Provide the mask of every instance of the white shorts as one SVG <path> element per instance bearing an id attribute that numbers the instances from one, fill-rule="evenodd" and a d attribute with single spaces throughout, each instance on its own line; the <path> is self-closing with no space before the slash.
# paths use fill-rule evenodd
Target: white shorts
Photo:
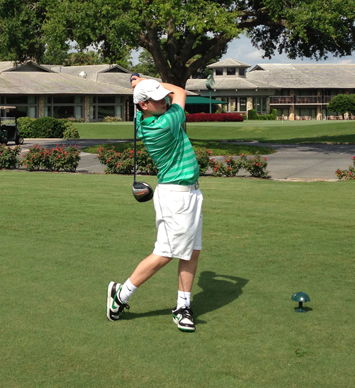
<path id="1" fill-rule="evenodd" d="M 203 197 L 201 192 L 198 188 L 198 185 L 186 186 L 171 184 L 158 184 L 154 193 L 154 204 L 156 215 L 157 237 L 153 253 L 160 256 L 190 260 L 193 250 L 202 250 L 202 207 Z"/>

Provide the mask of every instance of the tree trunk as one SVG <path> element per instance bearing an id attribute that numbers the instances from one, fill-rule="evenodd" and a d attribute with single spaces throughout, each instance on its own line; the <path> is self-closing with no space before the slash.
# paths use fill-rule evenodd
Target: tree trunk
<path id="1" fill-rule="evenodd" d="M 150 26 L 145 33 L 140 36 L 141 45 L 151 54 L 163 82 L 167 82 L 185 88 L 187 80 L 201 68 L 205 68 L 211 59 L 222 56 L 226 49 L 231 38 L 223 35 L 208 39 L 201 45 L 194 46 L 193 42 L 198 38 L 191 33 L 186 33 L 184 37 L 177 40 L 173 36 L 169 37 L 165 44 L 162 45 L 161 39 L 155 28 Z"/>

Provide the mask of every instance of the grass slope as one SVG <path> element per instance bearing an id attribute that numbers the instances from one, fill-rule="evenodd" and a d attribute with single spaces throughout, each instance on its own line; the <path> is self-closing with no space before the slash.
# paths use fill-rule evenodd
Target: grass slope
<path id="1" fill-rule="evenodd" d="M 104 387 L 108 386 L 137 387 L 273 387 L 349 387 L 354 385 L 355 310 L 354 255 L 354 182 L 289 183 L 243 179 L 201 178 L 201 185 L 205 198 L 204 247 L 194 292 L 194 307 L 198 331 L 192 334 L 178 332 L 169 314 L 176 300 L 176 262 L 163 269 L 133 296 L 130 310 L 120 322 L 112 323 L 105 318 L 105 301 L 107 282 L 112 279 L 124 281 L 138 260 L 151 251 L 155 237 L 152 203 L 138 204 L 130 193 L 131 177 L 121 176 L 14 172 L 0 171 L 1 247 L 1 350 L 0 360 L 2 385 L 8 387 Z M 290 294 L 301 290 L 310 294 L 312 311 L 305 314 L 294 313 Z M 155 183 L 154 177 L 144 177 L 148 182 Z"/>
<path id="2" fill-rule="evenodd" d="M 206 140 L 192 140 L 193 147 L 198 148 L 204 148 L 211 151 L 214 156 L 227 155 L 238 155 L 242 154 L 251 155 L 259 154 L 264 155 L 271 154 L 275 152 L 271 147 L 263 147 L 259 146 L 234 144 L 229 142 L 225 142 Z M 114 148 L 116 151 L 121 152 L 127 148 L 133 149 L 135 143 L 131 142 L 119 142 L 121 143 L 102 144 L 104 145 L 98 144 L 99 145 L 85 147 L 83 150 L 84 152 L 93 153 L 98 153 L 98 148 L 101 147 L 108 149 Z M 142 141 L 137 141 L 137 149 L 144 148 Z"/>
<path id="3" fill-rule="evenodd" d="M 355 121 L 254 121 L 250 120 L 242 123 L 188 123 L 187 130 L 189 137 L 193 139 L 206 140 L 226 139 L 243 140 L 255 140 L 263 142 L 284 143 L 351 143 L 355 144 Z M 95 138 L 129 139 L 133 138 L 133 124 L 125 122 L 123 123 L 79 123 L 75 124 L 79 130 L 81 138 L 86 138 L 90 139 Z"/>

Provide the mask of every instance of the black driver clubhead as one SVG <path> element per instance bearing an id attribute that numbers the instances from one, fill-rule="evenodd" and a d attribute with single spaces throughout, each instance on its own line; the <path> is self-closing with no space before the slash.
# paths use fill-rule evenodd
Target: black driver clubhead
<path id="1" fill-rule="evenodd" d="M 135 198 L 138 202 L 145 202 L 151 200 L 153 197 L 154 192 L 150 185 L 144 182 L 134 182 L 132 186 L 132 193 Z"/>

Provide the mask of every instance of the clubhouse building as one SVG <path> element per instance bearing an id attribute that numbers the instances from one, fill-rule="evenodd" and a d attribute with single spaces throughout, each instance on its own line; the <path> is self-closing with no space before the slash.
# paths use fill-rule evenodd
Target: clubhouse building
<path id="1" fill-rule="evenodd" d="M 253 67 L 233 59 L 226 59 L 208 66 L 213 72 L 214 83 L 211 90 L 206 85 L 206 79 L 189 79 L 185 87 L 194 94 L 224 101 L 223 109 L 229 112 L 247 113 L 248 110 L 254 109 L 259 113 L 268 113 L 273 109 L 277 109 L 280 119 L 294 120 L 323 119 L 337 119 L 336 113 L 328 111 L 327 106 L 332 97 L 341 93 L 355 94 L 355 64 L 260 64 Z M 86 121 L 99 121 L 108 116 L 124 121 L 131 120 L 133 111 L 132 92 L 129 81 L 130 71 L 117 65 L 60 66 L 40 65 L 30 61 L 23 64 L 17 64 L 13 62 L 0 62 L 0 105 L 16 106 L 16 116 L 40 117 L 49 116 Z M 5 110 L 0 113 L 6 115 Z"/>

